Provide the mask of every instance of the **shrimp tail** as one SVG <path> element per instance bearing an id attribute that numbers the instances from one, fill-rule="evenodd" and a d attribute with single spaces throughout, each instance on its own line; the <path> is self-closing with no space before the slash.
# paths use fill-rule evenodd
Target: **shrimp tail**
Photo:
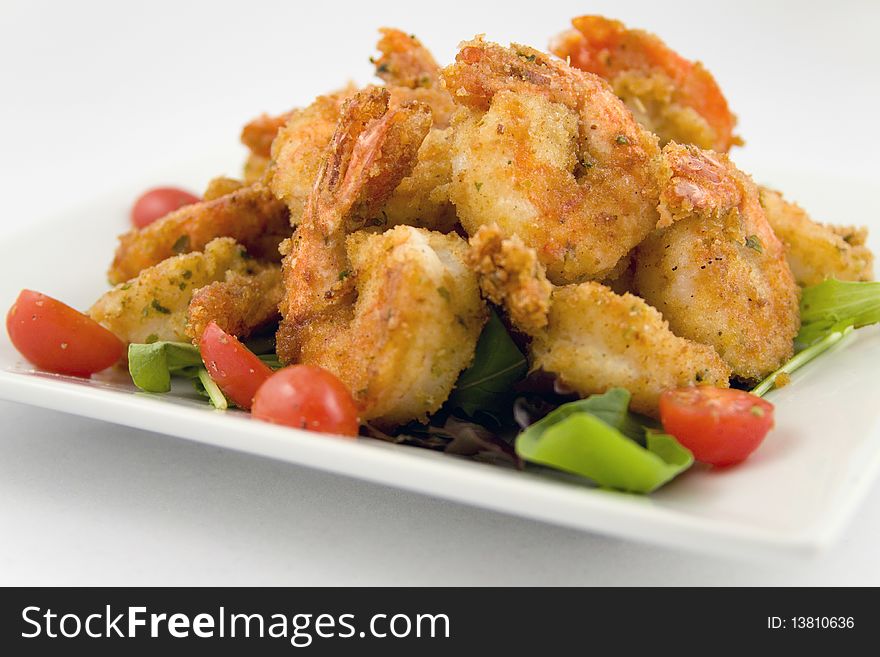
<path id="1" fill-rule="evenodd" d="M 415 165 L 419 148 L 431 125 L 430 109 L 422 103 L 410 102 L 389 108 L 390 95 L 386 89 L 372 88 L 357 94 L 345 102 L 334 134 L 327 147 L 299 225 L 290 243 L 284 247 L 287 252 L 283 265 L 285 296 L 280 306 L 283 319 L 279 330 L 278 353 L 284 362 L 294 359 L 298 351 L 298 333 L 321 316 L 326 317 L 350 306 L 356 285 L 345 247 L 346 235 L 361 226 L 350 225 L 352 217 L 367 217 L 378 211 L 404 177 L 409 175 Z"/>

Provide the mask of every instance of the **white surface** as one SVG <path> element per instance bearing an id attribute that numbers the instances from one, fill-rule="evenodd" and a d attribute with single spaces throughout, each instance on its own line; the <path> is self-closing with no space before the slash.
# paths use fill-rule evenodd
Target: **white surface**
<path id="1" fill-rule="evenodd" d="M 699 558 L 580 534 L 276 463 L 3 403 L 5 418 L 0 457 L 0 518 L 6 539 L 0 552 L 2 582 L 249 583 L 879 583 L 874 557 L 880 526 L 880 489 L 876 484 L 838 549 L 815 563 L 756 566 Z M 455 41 L 477 31 L 539 44 L 583 6 L 571 3 L 532 16 L 529 4 L 513 12 L 509 3 L 471 5 L 437 15 L 388 2 L 362 16 L 334 5 L 298 14 L 292 5 L 264 6 L 253 16 L 203 7 L 185 10 L 105 6 L 89 9 L 2 4 L 0 67 L 4 92 L 0 180 L 4 180 L 3 232 L 137 177 L 236 137 L 238 126 L 257 110 L 280 110 L 352 75 L 365 80 L 374 24 L 393 23 L 421 34 L 442 58 L 452 54 Z M 686 54 L 698 54 L 719 77 L 741 118 L 741 130 L 752 145 L 736 157 L 759 177 L 780 185 L 819 162 L 829 170 L 876 182 L 873 162 L 878 143 L 871 126 L 878 90 L 860 81 L 878 59 L 877 11 L 866 4 L 837 3 L 832 12 L 766 4 L 677 9 L 664 2 L 662 10 L 627 7 L 607 10 L 659 32 Z M 819 184 L 798 190 L 798 198 L 816 214 L 844 221 L 833 189 Z M 50 261 L 45 280 L 63 275 L 63 264 Z M 165 180 L 141 176 L 143 186 Z M 877 213 L 877 204 L 853 210 Z"/>

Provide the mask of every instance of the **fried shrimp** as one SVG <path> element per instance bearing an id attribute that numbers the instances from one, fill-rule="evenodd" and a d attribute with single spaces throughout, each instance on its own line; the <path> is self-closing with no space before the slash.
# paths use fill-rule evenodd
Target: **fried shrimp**
<path id="1" fill-rule="evenodd" d="M 425 103 L 431 108 L 434 128 L 441 129 L 448 127 L 455 106 L 451 96 L 442 83 L 440 76 L 440 68 L 433 56 L 415 36 L 393 28 L 380 28 L 381 37 L 377 44 L 380 56 L 371 60 L 376 68 L 376 75 L 384 81 L 391 95 L 392 105 L 414 100 Z"/>
<path id="2" fill-rule="evenodd" d="M 211 283 L 197 290 L 189 303 L 185 333 L 194 343 L 198 343 L 206 326 L 213 320 L 226 333 L 241 338 L 246 338 L 256 331 L 275 322 L 279 317 L 278 306 L 283 296 L 283 287 L 280 266 L 274 263 L 254 263 L 248 272 L 229 271 L 223 280 Z"/>
<path id="3" fill-rule="evenodd" d="M 266 175 L 268 185 L 275 197 L 286 204 L 290 212 L 290 222 L 294 227 L 300 222 L 304 208 L 319 168 L 323 154 L 333 135 L 338 121 L 343 103 L 357 92 L 353 85 L 334 93 L 317 97 L 309 107 L 291 112 L 288 120 L 272 143 L 271 160 Z"/>
<path id="4" fill-rule="evenodd" d="M 202 250 L 212 240 L 218 237 L 230 237 L 244 245 L 253 257 L 271 260 L 279 260 L 278 244 L 291 234 L 287 208 L 261 185 L 252 185 L 212 200 L 185 206 L 142 229 L 134 229 L 120 237 L 114 260 L 108 273 L 111 284 L 121 283 L 138 275 L 141 271 L 175 255 Z"/>
<path id="5" fill-rule="evenodd" d="M 787 260 L 798 284 L 802 286 L 816 285 L 828 278 L 851 281 L 868 281 L 873 279 L 873 255 L 866 245 L 867 229 L 863 227 L 832 226 L 813 221 L 805 211 L 797 205 L 785 200 L 780 193 L 766 188 L 760 188 L 760 200 L 768 221 L 774 232 L 785 246 Z"/>
<path id="6" fill-rule="evenodd" d="M 615 92 L 627 105 L 641 124 L 657 135 L 663 145 L 671 141 L 694 144 L 702 148 L 723 152 L 743 142 L 733 133 L 736 119 L 713 76 L 698 62 L 692 62 L 681 57 L 656 36 L 645 31 L 627 29 L 621 22 L 598 16 L 582 16 L 571 20 L 575 29 L 560 34 L 551 43 L 552 52 L 571 63 L 574 67 L 597 74 L 610 82 Z"/>
<path id="7" fill-rule="evenodd" d="M 582 396 L 603 392 L 613 387 L 626 387 L 632 394 L 632 409 L 647 414 L 657 416 L 659 395 L 666 389 L 701 383 L 727 387 L 729 369 L 712 348 L 674 335 L 660 313 L 640 298 L 628 293 L 618 294 L 598 281 L 555 287 L 548 281 L 534 249 L 528 247 L 516 236 L 506 238 L 499 226 L 482 226 L 470 241 L 469 261 L 479 276 L 482 290 L 488 299 L 504 307 L 514 327 L 531 337 L 529 360 L 531 367 L 555 374 L 562 383 Z"/>
<path id="8" fill-rule="evenodd" d="M 637 248 L 634 284 L 638 294 L 661 312 L 677 335 L 714 347 L 736 376 L 750 381 L 772 372 L 793 354 L 793 340 L 799 329 L 798 289 L 787 263 L 783 245 L 775 235 L 760 204 L 757 187 L 724 156 L 670 143 L 663 149 L 667 167 L 661 201 L 665 227 L 655 232 Z"/>
<path id="9" fill-rule="evenodd" d="M 472 236 L 482 225 L 497 224 L 506 236 L 518 235 L 526 245 L 535 249 L 552 282 L 562 284 L 606 276 L 630 250 L 656 226 L 661 155 L 655 137 L 638 125 L 627 108 L 599 77 L 572 68 L 536 50 L 516 45 L 508 49 L 479 39 L 462 44 L 455 63 L 443 71 L 444 79 L 456 102 L 466 109 L 454 119 L 452 142 L 452 181 L 449 192 L 463 227 Z"/>
<path id="10" fill-rule="evenodd" d="M 426 103 L 431 110 L 433 128 L 422 144 L 415 167 L 400 183 L 383 207 L 375 208 L 370 216 L 365 213 L 353 218 L 365 226 L 388 228 L 400 224 L 417 226 L 448 232 L 458 222 L 448 192 L 452 169 L 449 154 L 450 131 L 445 129 L 454 108 L 450 95 L 440 83 L 438 66 L 429 52 L 412 36 L 391 28 L 383 28 L 378 46 L 382 56 L 374 60 L 378 76 L 386 82 L 392 106 L 414 101 Z M 266 170 L 270 189 L 290 207 L 292 224 L 296 225 L 299 221 L 322 157 L 339 119 L 343 103 L 358 90 L 350 86 L 331 95 L 319 97 L 307 108 L 290 113 L 271 150 L 271 160 Z M 267 119 L 259 125 L 272 125 Z"/>
<path id="11" fill-rule="evenodd" d="M 354 394 L 362 418 L 390 426 L 426 418 L 445 402 L 460 372 L 470 363 L 486 314 L 474 274 L 465 266 L 466 243 L 455 234 L 446 235 L 402 225 L 380 234 L 362 231 L 347 236 L 354 217 L 375 212 L 411 170 L 431 121 L 428 108 L 418 102 L 389 107 L 389 92 L 372 88 L 347 101 L 283 265 L 285 295 L 280 306 L 283 319 L 277 337 L 277 352 L 282 362 L 300 362 L 322 366 L 337 375 Z"/>
<path id="12" fill-rule="evenodd" d="M 103 295 L 88 311 L 89 316 L 110 330 L 122 340 L 129 343 L 153 342 L 158 340 L 185 341 L 189 339 L 186 330 L 188 307 L 195 291 L 202 287 L 228 278 L 256 274 L 263 266 L 247 256 L 245 249 L 230 238 L 225 237 L 212 240 L 206 245 L 203 252 L 192 252 L 172 257 L 141 271 L 137 277 L 118 285 Z"/>

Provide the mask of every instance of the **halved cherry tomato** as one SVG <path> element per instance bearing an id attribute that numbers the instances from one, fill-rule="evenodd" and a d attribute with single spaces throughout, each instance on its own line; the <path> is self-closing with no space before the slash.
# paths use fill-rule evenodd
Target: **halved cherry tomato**
<path id="1" fill-rule="evenodd" d="M 142 228 L 183 206 L 198 202 L 200 198 L 185 190 L 169 187 L 162 187 L 149 190 L 139 197 L 132 208 L 131 215 L 132 223 L 138 228 Z"/>
<path id="2" fill-rule="evenodd" d="M 252 412 L 253 416 L 269 422 L 320 432 L 357 436 L 359 425 L 357 407 L 349 390 L 336 376 L 320 367 L 308 365 L 293 365 L 277 371 L 257 391 Z"/>
<path id="3" fill-rule="evenodd" d="M 7 331 L 13 344 L 24 357 L 39 368 L 55 373 L 86 377 L 109 367 L 121 359 L 126 346 L 114 334 L 84 314 L 59 301 L 40 293 L 23 289 L 18 298 L 7 314 Z"/>
<path id="4" fill-rule="evenodd" d="M 774 424 L 774 408 L 772 404 L 746 391 L 708 386 L 695 386 L 665 391 L 660 398 L 660 415 L 664 430 L 693 452 L 697 460 L 717 466 L 731 465 L 745 460 L 761 443 Z"/>
<path id="5" fill-rule="evenodd" d="M 272 370 L 233 336 L 224 332 L 213 320 L 204 329 L 199 345 L 201 356 L 210 376 L 219 387 L 226 397 L 241 408 L 247 410 L 251 408 L 257 390 L 272 374 Z"/>

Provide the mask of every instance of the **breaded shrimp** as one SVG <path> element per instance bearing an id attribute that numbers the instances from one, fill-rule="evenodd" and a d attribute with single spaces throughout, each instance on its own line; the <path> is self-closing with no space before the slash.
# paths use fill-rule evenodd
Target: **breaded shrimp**
<path id="1" fill-rule="evenodd" d="M 458 222 L 447 192 L 452 172 L 449 151 L 449 130 L 445 129 L 454 106 L 451 97 L 439 81 L 439 68 L 430 53 L 412 36 L 391 28 L 384 28 L 377 47 L 383 55 L 374 60 L 378 74 L 387 84 L 392 106 L 415 100 L 427 103 L 431 109 L 433 129 L 423 142 L 416 165 L 410 174 L 404 178 L 382 208 L 376 208 L 370 217 L 364 213 L 351 219 L 367 226 L 386 228 L 401 224 L 417 226 L 448 232 Z M 271 190 L 290 207 L 292 225 L 298 224 L 324 151 L 339 120 L 342 104 L 357 91 L 350 86 L 339 92 L 318 98 L 308 108 L 291 112 L 272 149 L 272 160 L 266 170 Z M 261 125 L 270 125 L 265 119 Z"/>
<path id="2" fill-rule="evenodd" d="M 516 236 L 505 238 L 502 230 L 493 225 L 481 227 L 471 239 L 470 263 L 478 273 L 482 290 L 490 300 L 503 306 L 514 327 L 531 337 L 529 359 L 531 367 L 555 374 L 564 385 L 585 396 L 620 386 L 632 392 L 632 409 L 653 416 L 657 416 L 659 395 L 666 389 L 701 383 L 727 387 L 729 369 L 712 348 L 674 335 L 660 313 L 640 298 L 628 293 L 618 294 L 606 286 L 594 281 L 555 287 L 547 279 L 534 250 L 528 247 Z"/>
<path id="3" fill-rule="evenodd" d="M 224 176 L 219 176 L 210 180 L 202 197 L 204 201 L 211 201 L 234 192 L 246 186 L 242 181 Z"/>
<path id="4" fill-rule="evenodd" d="M 142 229 L 134 229 L 119 238 L 120 243 L 107 276 L 112 284 L 124 282 L 138 275 L 141 271 L 175 255 L 202 250 L 212 240 L 218 237 L 230 237 L 244 245 L 253 257 L 271 260 L 279 260 L 278 244 L 291 234 L 287 208 L 261 185 L 252 185 L 212 200 L 185 206 Z"/>
<path id="5" fill-rule="evenodd" d="M 454 64 L 443 71 L 444 78 L 457 103 L 466 109 L 454 118 L 451 197 L 463 227 L 471 236 L 483 225 L 496 223 L 507 236 L 517 235 L 535 250 L 551 281 L 562 284 L 606 276 L 630 250 L 656 226 L 661 154 L 655 137 L 640 127 L 603 80 L 522 45 L 506 48 L 477 39 L 463 44 Z"/>
<path id="6" fill-rule="evenodd" d="M 186 334 L 197 345 L 206 326 L 213 321 L 228 334 L 241 338 L 246 338 L 259 329 L 269 325 L 280 318 L 278 307 L 284 294 L 280 266 L 274 263 L 254 263 L 250 273 L 228 272 L 223 280 L 211 283 L 197 290 L 190 301 L 187 313 Z"/>
<path id="7" fill-rule="evenodd" d="M 416 164 L 410 174 L 403 179 L 382 207 L 375 208 L 352 217 L 351 221 L 365 227 L 386 228 L 402 224 L 449 232 L 457 221 L 454 208 L 449 200 L 448 189 L 451 178 L 451 165 L 449 150 L 450 129 L 430 131 L 419 150 Z M 320 164 L 321 159 L 339 120 L 342 104 L 356 92 L 352 89 L 342 93 L 320 97 L 305 110 L 295 112 L 276 140 L 273 150 L 273 160 L 268 171 L 268 180 L 273 193 L 289 206 L 292 225 L 298 224 Z"/>
<path id="8" fill-rule="evenodd" d="M 290 224 L 296 226 L 299 222 L 321 164 L 321 158 L 333 135 L 343 103 L 357 92 L 352 85 L 337 92 L 316 98 L 313 103 L 304 109 L 291 111 L 290 117 L 272 144 L 272 159 L 266 174 L 268 185 L 275 197 L 284 202 L 290 211 Z"/>
<path id="9" fill-rule="evenodd" d="M 766 188 L 760 188 L 760 200 L 768 221 L 774 232 L 785 246 L 787 260 L 797 283 L 802 286 L 816 285 L 828 278 L 851 281 L 867 281 L 873 279 L 873 255 L 866 245 L 867 229 L 863 227 L 832 226 L 813 221 L 805 211 L 796 204 L 785 200 L 780 193 Z"/>
<path id="10" fill-rule="evenodd" d="M 621 22 L 598 16 L 582 16 L 571 20 L 575 29 L 560 34 L 551 42 L 551 50 L 560 57 L 569 60 L 572 66 L 597 74 L 610 82 L 615 92 L 627 105 L 640 123 L 659 136 L 662 146 L 668 142 L 691 143 L 704 148 L 724 152 L 743 142 L 733 132 L 737 121 L 713 76 L 698 62 L 692 62 L 678 55 L 656 36 L 645 31 L 627 29 Z"/>
<path id="11" fill-rule="evenodd" d="M 425 103 L 431 108 L 434 128 L 441 129 L 447 128 L 455 108 L 452 98 L 440 80 L 440 68 L 433 56 L 414 35 L 392 28 L 380 28 L 381 37 L 376 47 L 382 55 L 371 60 L 376 65 L 376 75 L 384 81 L 391 94 L 392 105 L 414 100 Z"/>
<path id="12" fill-rule="evenodd" d="M 636 292 L 661 312 L 677 335 L 714 347 L 736 376 L 748 380 L 758 379 L 776 369 L 793 354 L 793 340 L 799 329 L 799 292 L 785 258 L 784 248 L 767 221 L 755 184 L 723 155 L 670 143 L 663 149 L 667 165 L 661 211 L 666 227 L 655 232 L 637 248 L 635 280 Z"/>
<path id="13" fill-rule="evenodd" d="M 268 158 L 271 153 L 271 145 L 280 129 L 287 123 L 294 112 L 290 111 L 279 115 L 272 116 L 265 113 L 252 120 L 243 127 L 239 140 L 250 150 L 253 155 Z"/>
<path id="14" fill-rule="evenodd" d="M 300 362 L 322 366 L 340 377 L 355 396 L 362 419 L 390 426 L 425 418 L 445 402 L 460 372 L 470 363 L 486 314 L 475 277 L 464 264 L 466 245 L 456 234 L 445 235 L 402 225 L 381 234 L 362 231 L 346 236 L 353 216 L 376 211 L 415 164 L 418 150 L 431 123 L 428 107 L 414 102 L 389 108 L 389 93 L 373 88 L 347 101 L 283 265 L 285 295 L 280 307 L 283 318 L 277 336 L 277 352 L 283 363 Z"/>
<path id="15" fill-rule="evenodd" d="M 118 285 L 98 299 L 88 312 L 89 316 L 110 330 L 122 340 L 129 343 L 141 343 L 159 340 L 185 341 L 189 339 L 186 332 L 187 310 L 195 290 L 217 281 L 223 281 L 229 275 L 253 275 L 260 267 L 256 261 L 249 258 L 243 248 L 229 237 L 214 239 L 206 245 L 203 252 L 193 252 L 171 257 L 141 271 L 137 277 Z"/>

